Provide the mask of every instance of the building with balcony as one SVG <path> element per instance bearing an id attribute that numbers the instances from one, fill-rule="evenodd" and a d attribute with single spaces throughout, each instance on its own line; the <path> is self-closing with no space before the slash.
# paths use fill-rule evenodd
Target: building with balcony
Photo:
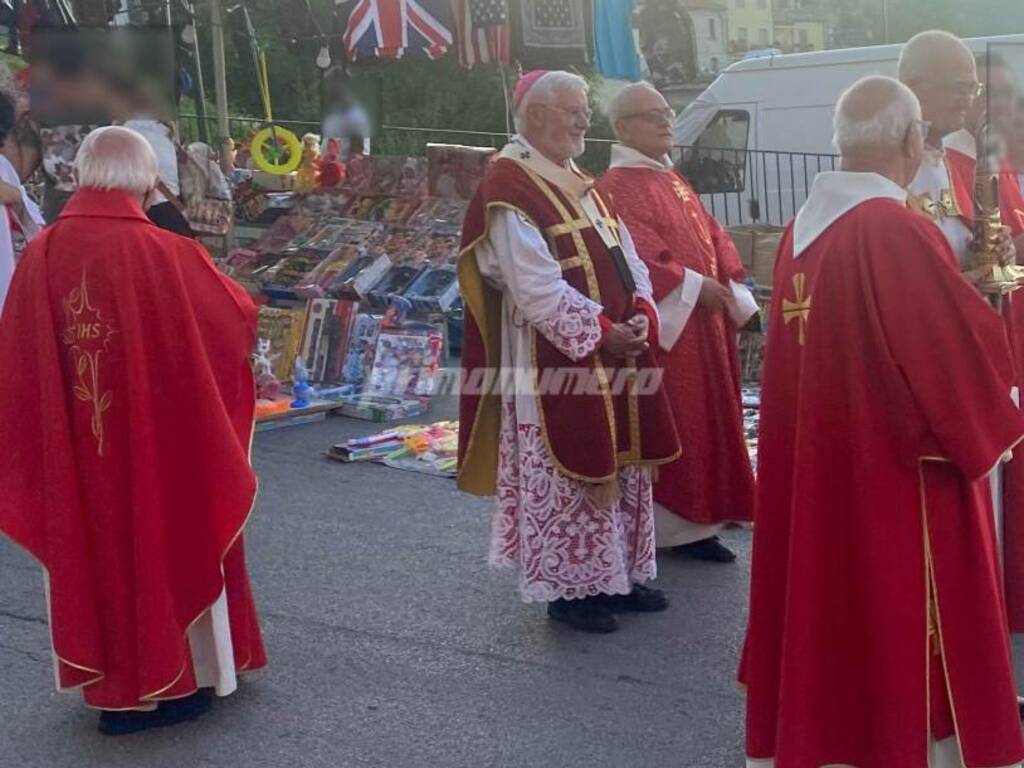
<path id="1" fill-rule="evenodd" d="M 774 35 L 773 5 L 772 0 L 723 0 L 728 10 L 727 22 L 728 26 L 729 52 L 732 61 L 740 59 L 749 51 L 773 47 Z"/>
<path id="2" fill-rule="evenodd" d="M 773 0 L 774 47 L 788 53 L 825 50 L 826 41 L 826 9 L 820 0 Z"/>

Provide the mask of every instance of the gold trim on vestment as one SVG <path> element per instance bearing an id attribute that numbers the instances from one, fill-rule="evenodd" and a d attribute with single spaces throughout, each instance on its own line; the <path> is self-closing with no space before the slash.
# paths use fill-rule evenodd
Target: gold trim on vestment
<path id="1" fill-rule="evenodd" d="M 577 256 L 576 257 L 572 257 L 559 261 L 559 263 L 563 272 L 573 269 L 583 267 L 583 260 Z"/>
<path id="2" fill-rule="evenodd" d="M 457 264 L 458 279 L 465 309 L 471 314 L 479 329 L 484 348 L 485 370 L 495 370 L 500 366 L 501 300 L 486 302 L 486 294 L 490 289 L 499 300 L 501 293 L 486 285 L 480 272 L 474 251 L 478 244 L 487 238 L 489 231 L 490 212 L 492 208 L 503 208 L 515 212 L 541 231 L 531 216 L 518 207 L 502 202 L 490 202 L 484 209 L 483 233 L 460 251 Z M 481 396 L 457 472 L 457 488 L 473 495 L 490 496 L 496 492 L 498 451 L 502 405 L 500 395 L 486 390 Z M 487 450 L 479 449 L 480 445 L 489 446 Z"/>
<path id="3" fill-rule="evenodd" d="M 183 643 L 186 649 L 186 657 L 181 669 L 172 682 L 151 693 L 141 697 L 140 701 L 160 701 L 160 695 L 176 685 L 184 675 L 191 661 L 190 645 L 188 639 L 188 634 L 193 626 L 209 611 L 226 591 L 226 579 L 224 573 L 224 560 L 242 535 L 253 513 L 259 490 L 259 479 L 252 466 L 252 448 L 254 440 L 256 422 L 255 403 L 254 399 L 252 420 L 250 430 L 248 453 L 248 464 L 253 471 L 254 487 L 250 507 L 237 531 L 223 550 L 219 559 L 222 586 L 215 599 L 197 614 L 188 624 L 183 635 Z"/>
<path id="4" fill-rule="evenodd" d="M 612 473 L 604 476 L 596 477 L 587 476 L 570 470 L 561 462 L 552 446 L 546 422 L 539 382 L 539 368 L 537 356 L 537 329 L 530 324 L 530 353 L 534 384 L 534 398 L 536 402 L 538 415 L 541 438 L 552 462 L 559 473 L 576 480 L 589 483 L 600 484 L 609 482 L 618 476 L 618 461 Z M 602 394 L 605 394 L 606 376 L 602 379 L 603 368 L 598 368 L 598 354 L 596 346 L 594 350 L 588 357 L 591 363 L 591 368 L 598 376 L 599 385 L 602 389 Z M 609 430 L 613 455 L 617 455 L 617 439 L 613 412 L 612 417 L 607 423 Z"/>
<path id="5" fill-rule="evenodd" d="M 544 234 L 550 237 L 555 237 L 585 230 L 594 227 L 589 218 L 584 217 L 575 219 L 567 222 L 550 226 L 544 230 Z M 618 222 L 615 218 L 608 216 L 603 216 L 600 220 L 610 227 L 613 232 L 617 232 L 618 228 Z"/>
<path id="6" fill-rule="evenodd" d="M 925 661 L 926 665 L 926 741 L 929 748 L 934 736 L 931 732 L 930 705 L 930 656 L 932 652 L 931 641 L 931 620 L 933 607 L 935 622 L 935 651 L 939 656 L 947 688 L 946 692 L 954 725 L 954 732 L 961 764 L 964 764 L 959 727 L 956 711 L 955 698 L 949 675 L 942 638 L 942 623 L 935 579 L 929 528 L 926 495 L 926 486 L 923 470 L 923 463 L 928 459 L 920 458 L 918 465 L 922 520 L 924 533 L 924 553 L 926 576 L 925 590 L 926 600 L 926 619 L 925 623 L 926 647 Z"/>

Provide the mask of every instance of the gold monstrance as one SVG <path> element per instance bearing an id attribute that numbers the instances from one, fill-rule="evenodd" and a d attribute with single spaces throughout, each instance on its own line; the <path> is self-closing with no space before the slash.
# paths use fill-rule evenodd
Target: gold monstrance
<path id="1" fill-rule="evenodd" d="M 974 199 L 974 238 L 971 248 L 973 268 L 967 273 L 982 294 L 986 295 L 995 308 L 1000 307 L 1002 297 L 1024 285 L 1024 269 L 1014 263 L 1006 263 L 998 251 L 1003 225 L 1000 210 L 999 180 L 1001 168 L 1002 144 L 985 119 L 976 134 L 977 155 Z"/>

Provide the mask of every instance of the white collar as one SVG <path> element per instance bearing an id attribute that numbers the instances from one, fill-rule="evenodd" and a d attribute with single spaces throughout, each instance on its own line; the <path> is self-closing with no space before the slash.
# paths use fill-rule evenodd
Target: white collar
<path id="1" fill-rule="evenodd" d="M 954 151 L 966 156 L 973 160 L 976 160 L 977 150 L 977 144 L 974 135 L 966 129 L 962 129 L 947 136 L 943 139 L 943 145 L 944 149 Z"/>
<path id="2" fill-rule="evenodd" d="M 908 192 L 891 180 L 876 173 L 830 171 L 820 173 L 815 177 L 809 196 L 795 218 L 793 233 L 793 254 L 795 259 L 805 251 L 838 219 L 846 213 L 867 200 L 885 198 L 905 203 Z"/>
<path id="3" fill-rule="evenodd" d="M 503 149 L 499 156 L 513 161 L 523 166 L 547 181 L 559 187 L 578 199 L 583 197 L 594 184 L 593 180 L 583 175 L 571 158 L 564 166 L 557 164 L 546 157 L 529 143 L 523 135 L 516 135 Z"/>
<path id="4" fill-rule="evenodd" d="M 670 158 L 667 154 L 660 160 L 654 159 L 633 148 L 616 142 L 611 149 L 611 155 L 610 168 L 642 168 L 663 171 L 673 171 L 673 166 Z"/>

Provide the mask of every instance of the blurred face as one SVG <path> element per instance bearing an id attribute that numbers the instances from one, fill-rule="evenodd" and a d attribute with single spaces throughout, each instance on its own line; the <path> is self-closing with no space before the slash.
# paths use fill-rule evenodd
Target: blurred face
<path id="1" fill-rule="evenodd" d="M 1007 68 L 992 66 L 985 72 L 978 72 L 985 90 L 976 98 L 968 115 L 967 124 L 972 130 L 978 128 L 987 109 L 990 123 L 1002 133 L 1009 133 L 1015 113 L 1016 93 L 1011 73 Z"/>
<path id="2" fill-rule="evenodd" d="M 591 114 L 586 93 L 576 89 L 559 89 L 552 94 L 548 102 L 531 104 L 527 109 L 527 129 L 523 132 L 528 141 L 549 159 L 557 163 L 563 163 L 582 154 L 585 148 L 585 135 L 590 123 Z"/>
<path id="3" fill-rule="evenodd" d="M 971 56 L 949 56 L 926 77 L 908 83 L 920 100 L 924 119 L 931 123 L 931 143 L 937 145 L 941 138 L 965 127 L 967 115 L 980 89 L 974 61 Z"/>
<path id="4" fill-rule="evenodd" d="M 673 127 L 675 113 L 661 94 L 651 89 L 637 89 L 625 106 L 624 113 L 616 120 L 615 131 L 621 143 L 655 159 L 660 159 L 671 150 L 673 142 Z"/>

